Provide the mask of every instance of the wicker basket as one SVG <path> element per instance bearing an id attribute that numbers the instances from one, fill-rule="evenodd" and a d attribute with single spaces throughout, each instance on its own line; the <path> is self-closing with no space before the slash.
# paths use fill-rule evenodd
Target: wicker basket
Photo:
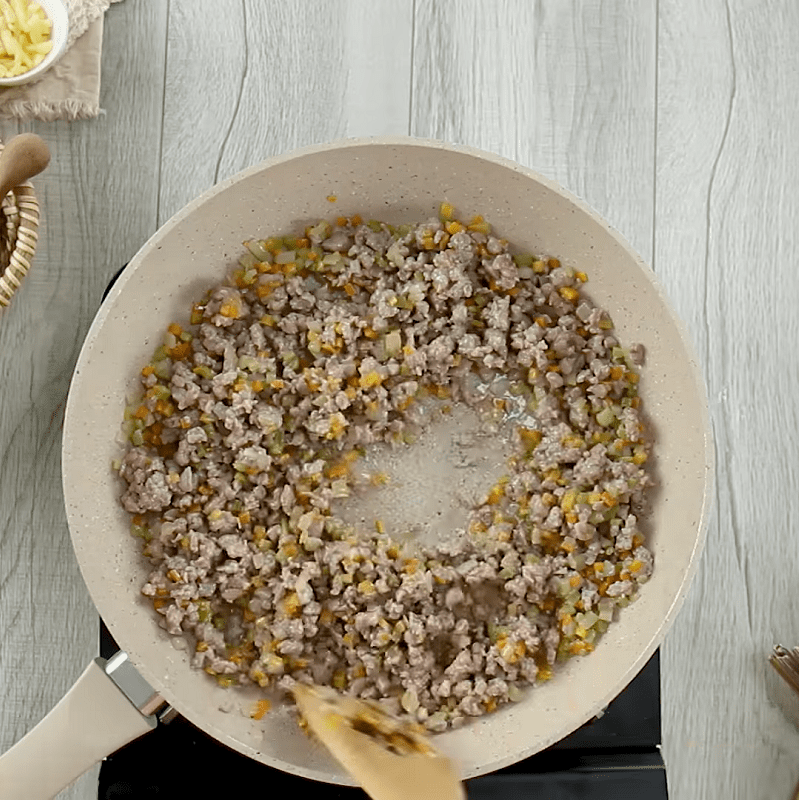
<path id="1" fill-rule="evenodd" d="M 13 189 L 0 203 L 0 309 L 8 306 L 13 296 L 30 268 L 38 239 L 39 207 L 32 185 L 27 182 Z M 4 146 L 0 141 L 0 153 Z"/>

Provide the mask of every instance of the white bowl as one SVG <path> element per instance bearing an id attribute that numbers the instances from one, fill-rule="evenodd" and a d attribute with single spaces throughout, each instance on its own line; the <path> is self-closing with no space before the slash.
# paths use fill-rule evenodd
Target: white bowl
<path id="1" fill-rule="evenodd" d="M 52 47 L 50 51 L 40 63 L 31 69 L 17 76 L 5 78 L 0 78 L 0 87 L 23 85 L 40 77 L 54 64 L 59 60 L 66 50 L 69 30 L 69 18 L 67 4 L 62 0 L 36 0 L 52 23 L 51 35 Z"/>

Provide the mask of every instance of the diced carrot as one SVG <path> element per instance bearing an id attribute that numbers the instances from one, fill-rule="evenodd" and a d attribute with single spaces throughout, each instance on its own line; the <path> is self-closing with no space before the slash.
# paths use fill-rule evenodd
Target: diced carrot
<path id="1" fill-rule="evenodd" d="M 579 292 L 574 288 L 569 286 L 565 286 L 559 289 L 559 294 L 566 300 L 573 303 L 579 298 Z"/>
<path id="2" fill-rule="evenodd" d="M 271 708 L 271 702 L 267 699 L 261 699 L 256 702 L 253 710 L 250 715 L 253 720 L 260 720 L 268 713 Z"/>
<path id="3" fill-rule="evenodd" d="M 334 479 L 343 477 L 347 475 L 349 471 L 349 465 L 345 462 L 339 462 L 332 465 L 326 471 L 327 476 Z"/>
<path id="4" fill-rule="evenodd" d="M 239 303 L 234 300 L 229 300 L 221 305 L 219 313 L 227 318 L 238 319 L 241 314 L 241 307 Z"/>
<path id="5" fill-rule="evenodd" d="M 184 360 L 191 354 L 191 345 L 187 342 L 181 342 L 169 351 L 170 357 L 176 360 Z"/>

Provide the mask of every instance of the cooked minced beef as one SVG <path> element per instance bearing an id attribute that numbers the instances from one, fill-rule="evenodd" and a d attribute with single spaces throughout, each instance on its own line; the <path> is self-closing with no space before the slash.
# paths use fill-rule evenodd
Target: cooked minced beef
<path id="1" fill-rule="evenodd" d="M 652 557 L 638 528 L 650 480 L 643 467 L 647 456 L 637 388 L 641 348 L 622 349 L 607 315 L 580 292 L 586 276 L 554 260 L 512 254 L 480 218 L 467 225 L 446 219 L 400 228 L 345 219 L 308 228 L 303 237 L 251 242 L 230 283 L 213 290 L 193 309 L 190 332 L 174 324 L 142 376 L 145 397 L 126 414 L 131 444 L 118 468 L 126 486 L 122 498 L 152 569 L 141 592 L 152 599 L 167 631 L 195 641 L 194 663 L 225 685 L 254 683 L 287 691 L 295 681 L 322 683 L 365 698 L 379 699 L 437 731 L 520 698 L 521 688 L 549 678 L 556 659 L 590 652 L 620 606 L 626 605 L 652 571 Z M 368 446 L 385 441 L 404 448 L 425 422 L 424 403 L 446 401 L 483 409 L 477 388 L 488 386 L 500 374 L 508 380 L 507 400 L 494 398 L 490 408 L 515 430 L 508 472 L 470 513 L 468 535 L 432 548 L 347 526 L 331 511 L 337 500 L 357 491 L 355 464 Z"/>

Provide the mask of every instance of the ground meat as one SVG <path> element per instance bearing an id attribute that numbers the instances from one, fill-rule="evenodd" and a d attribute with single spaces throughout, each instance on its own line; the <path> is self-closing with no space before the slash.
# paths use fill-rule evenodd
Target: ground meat
<path id="1" fill-rule="evenodd" d="M 125 426 L 131 442 L 118 467 L 123 483 L 122 498 L 151 569 L 141 592 L 151 599 L 168 633 L 192 637 L 195 667 L 211 673 L 222 686 L 247 683 L 287 693 L 295 681 L 324 683 L 360 697 L 378 699 L 436 732 L 520 698 L 522 688 L 550 679 L 555 660 L 588 653 L 617 612 L 652 574 L 653 561 L 640 528 L 650 479 L 645 467 L 649 451 L 637 392 L 643 349 L 621 347 L 609 319 L 580 289 L 587 276 L 555 260 L 515 254 L 478 219 L 468 226 L 447 218 L 398 229 L 352 219 L 334 227 L 323 221 L 300 236 L 251 243 L 229 283 L 214 289 L 193 309 L 190 329 L 172 324 L 152 363 L 142 369 L 143 398 L 128 411 Z M 428 423 L 428 403 L 443 400 L 470 404 L 488 423 L 513 430 L 517 445 L 504 476 L 471 511 L 467 531 L 455 542 L 432 546 L 392 540 L 381 532 L 348 526 L 332 512 L 335 500 L 365 489 L 358 465 L 363 448 L 379 442 L 401 444 Z"/>

